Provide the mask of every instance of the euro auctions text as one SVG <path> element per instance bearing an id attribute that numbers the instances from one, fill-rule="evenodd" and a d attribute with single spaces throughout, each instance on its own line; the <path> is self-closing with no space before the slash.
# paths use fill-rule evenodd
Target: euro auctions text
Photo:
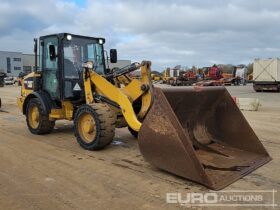
<path id="1" fill-rule="evenodd" d="M 182 206 L 223 206 L 245 206 L 250 207 L 248 206 L 255 207 L 276 207 L 277 205 L 275 202 L 275 196 L 276 190 L 233 190 L 231 191 L 211 191 L 204 193 L 192 192 L 184 193 L 172 192 L 166 193 L 166 202 L 170 204 L 178 204 Z"/>

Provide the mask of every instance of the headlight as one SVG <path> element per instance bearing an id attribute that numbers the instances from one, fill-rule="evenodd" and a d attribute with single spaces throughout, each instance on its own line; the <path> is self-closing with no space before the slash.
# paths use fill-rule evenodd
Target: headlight
<path id="1" fill-rule="evenodd" d="M 72 37 L 69 33 L 66 37 L 66 38 L 68 41 L 72 40 Z"/>

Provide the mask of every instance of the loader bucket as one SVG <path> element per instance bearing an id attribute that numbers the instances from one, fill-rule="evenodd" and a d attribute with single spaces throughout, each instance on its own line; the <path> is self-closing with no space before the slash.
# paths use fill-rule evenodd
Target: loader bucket
<path id="1" fill-rule="evenodd" d="M 272 159 L 271 158 L 250 126 L 234 102 L 227 90 L 223 87 L 200 88 L 174 88 L 164 89 L 154 88 L 153 95 L 153 103 L 145 119 L 139 132 L 139 144 L 140 150 L 146 160 L 155 166 L 166 171 L 204 185 L 215 190 L 220 190 L 268 162 Z"/>

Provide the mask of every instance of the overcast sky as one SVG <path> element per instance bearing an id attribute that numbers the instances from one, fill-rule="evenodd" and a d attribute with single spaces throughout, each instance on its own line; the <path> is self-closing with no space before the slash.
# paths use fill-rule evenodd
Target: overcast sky
<path id="1" fill-rule="evenodd" d="M 33 38 L 51 33 L 69 32 L 84 35 L 102 37 L 106 37 L 106 49 L 117 48 L 119 59 L 129 59 L 133 61 L 152 60 L 154 70 L 162 70 L 166 67 L 172 67 L 178 64 L 190 67 L 194 65 L 201 67 L 220 63 L 229 64 L 249 63 L 255 58 L 280 57 L 280 0 L 167 0 L 121 0 L 46 0 L 42 1 L 36 0 L 1 0 L 0 7 L 0 50 L 17 51 L 31 53 L 33 48 Z"/>

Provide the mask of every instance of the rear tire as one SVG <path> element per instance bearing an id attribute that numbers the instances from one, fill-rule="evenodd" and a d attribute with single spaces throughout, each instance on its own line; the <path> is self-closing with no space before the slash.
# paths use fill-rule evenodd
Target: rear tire
<path id="1" fill-rule="evenodd" d="M 107 104 L 99 103 L 88 105 L 83 105 L 79 107 L 75 115 L 74 122 L 74 130 L 77 141 L 82 148 L 89 150 L 98 150 L 102 149 L 108 145 L 112 142 L 115 134 L 115 128 L 116 118 L 110 108 Z"/>
<path id="2" fill-rule="evenodd" d="M 253 85 L 253 87 L 256 93 L 257 92 L 261 92 L 261 90 L 257 85 Z"/>
<path id="3" fill-rule="evenodd" d="M 26 110 L 26 120 L 28 128 L 29 129 L 31 133 L 39 135 L 41 134 L 45 134 L 49 133 L 53 130 L 55 123 L 54 121 L 50 121 L 49 118 L 48 114 L 44 112 L 43 107 L 39 99 L 37 98 L 33 98 L 28 102 Z"/>

